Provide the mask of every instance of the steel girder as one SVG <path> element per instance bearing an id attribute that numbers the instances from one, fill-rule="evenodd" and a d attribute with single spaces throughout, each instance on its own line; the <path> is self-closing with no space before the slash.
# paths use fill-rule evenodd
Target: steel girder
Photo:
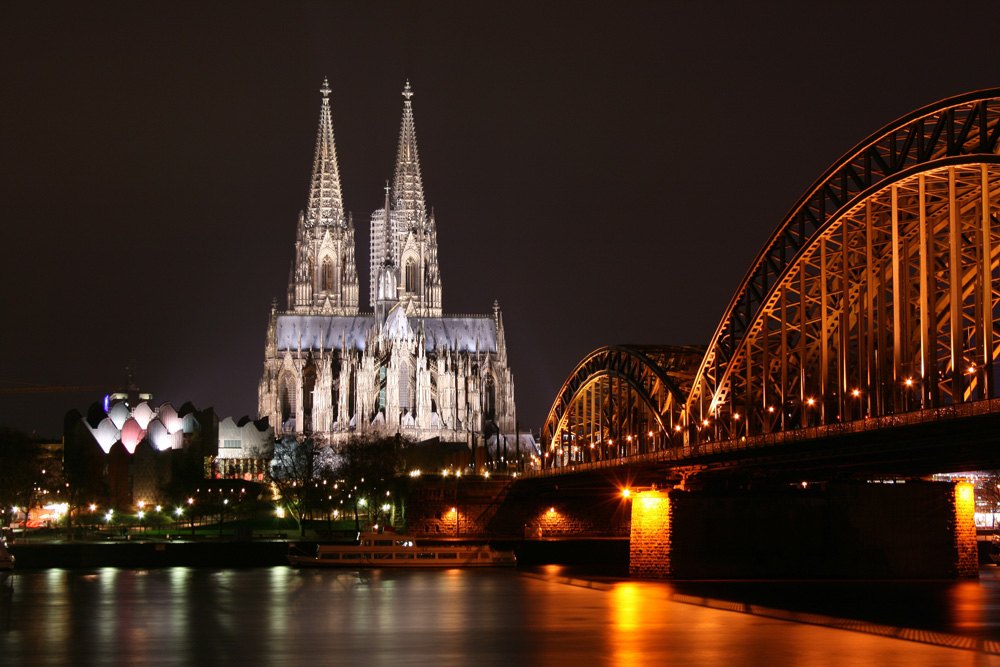
<path id="1" fill-rule="evenodd" d="M 575 451 L 583 457 L 583 449 L 593 450 L 586 455 L 606 457 L 610 454 L 601 446 L 612 445 L 617 437 L 621 446 L 634 441 L 636 450 L 656 446 L 648 439 L 655 436 L 659 442 L 672 433 L 704 349 L 700 347 L 636 346 L 609 346 L 594 351 L 580 362 L 564 383 L 556 397 L 542 431 L 542 441 L 552 450 L 560 450 L 565 443 L 567 457 Z M 555 457 L 557 452 L 550 452 L 550 456 Z"/>
<path id="2" fill-rule="evenodd" d="M 698 370 L 681 414 L 687 440 L 719 440 L 993 397 L 993 361 L 1000 352 L 996 333 L 1000 308 L 1000 88 L 951 98 L 910 114 L 868 138 L 831 167 L 796 204 L 757 257 L 726 310 Z"/>

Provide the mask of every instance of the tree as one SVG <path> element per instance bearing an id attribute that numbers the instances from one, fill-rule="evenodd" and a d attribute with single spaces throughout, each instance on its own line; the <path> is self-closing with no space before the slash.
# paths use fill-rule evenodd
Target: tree
<path id="1" fill-rule="evenodd" d="M 403 456 L 404 440 L 397 436 L 353 436 L 339 448 L 337 464 L 333 473 L 342 485 L 354 512 L 356 527 L 360 530 L 360 513 L 365 515 L 371 524 L 391 523 L 396 508 L 401 506 L 398 479 L 403 471 Z"/>
<path id="2" fill-rule="evenodd" d="M 295 519 L 300 535 L 304 535 L 303 520 L 315 495 L 314 491 L 313 478 L 314 446 L 311 437 L 300 442 L 291 435 L 287 435 L 275 444 L 270 469 L 270 478 L 280 495 L 280 501 L 288 513 Z"/>
<path id="3" fill-rule="evenodd" d="M 8 428 L 0 428 L 0 498 L 4 526 L 9 526 L 13 517 L 12 507 L 31 507 L 36 486 L 40 483 L 43 466 L 42 452 L 35 441 L 25 434 Z"/>

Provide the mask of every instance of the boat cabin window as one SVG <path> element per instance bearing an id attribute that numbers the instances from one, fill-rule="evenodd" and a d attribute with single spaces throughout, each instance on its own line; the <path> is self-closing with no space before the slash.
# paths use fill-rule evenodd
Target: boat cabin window
<path id="1" fill-rule="evenodd" d="M 439 553 L 438 556 L 439 559 L 455 559 L 457 558 L 457 554 L 455 553 Z"/>
<path id="2" fill-rule="evenodd" d="M 434 559 L 435 557 L 434 552 L 421 552 L 416 554 L 417 559 Z"/>
<path id="3" fill-rule="evenodd" d="M 392 559 L 393 555 L 391 552 L 378 552 L 374 554 L 374 559 Z"/>
<path id="4" fill-rule="evenodd" d="M 415 547 L 413 540 L 396 540 L 395 545 L 399 547 Z"/>
<path id="5" fill-rule="evenodd" d="M 375 540 L 375 546 L 393 546 L 393 541 L 391 540 Z"/>
<path id="6" fill-rule="evenodd" d="M 335 560 L 340 558 L 340 553 L 322 553 L 319 558 L 326 560 Z"/>
<path id="7" fill-rule="evenodd" d="M 371 546 L 372 544 L 372 540 L 368 539 L 362 541 L 363 546 Z"/>
<path id="8" fill-rule="evenodd" d="M 342 559 L 346 560 L 351 559 L 360 559 L 361 555 L 360 553 L 343 553 L 342 555 Z"/>
<path id="9" fill-rule="evenodd" d="M 395 559 L 412 559 L 414 558 L 414 554 L 412 553 L 395 553 L 394 555 Z"/>

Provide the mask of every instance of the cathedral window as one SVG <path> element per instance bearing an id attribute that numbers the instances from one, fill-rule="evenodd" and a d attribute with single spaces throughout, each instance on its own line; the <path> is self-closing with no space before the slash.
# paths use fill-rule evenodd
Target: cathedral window
<path id="1" fill-rule="evenodd" d="M 296 397 L 293 383 L 294 381 L 290 373 L 286 373 L 281 376 L 279 384 L 279 401 L 280 421 L 284 423 L 295 417 L 295 401 Z"/>
<path id="2" fill-rule="evenodd" d="M 312 422 L 313 396 L 317 375 L 315 366 L 311 364 L 304 369 L 303 374 L 302 402 L 303 410 L 303 429 L 307 431 L 311 430 Z"/>
<path id="3" fill-rule="evenodd" d="M 399 404 L 402 411 L 412 411 L 413 407 L 413 393 L 412 384 L 413 380 L 410 368 L 407 364 L 403 364 L 398 371 L 399 393 Z"/>
<path id="4" fill-rule="evenodd" d="M 314 288 L 315 286 L 315 270 L 314 261 L 311 256 L 308 260 L 308 277 L 309 285 Z"/>
<path id="5" fill-rule="evenodd" d="M 405 272 L 405 288 L 407 292 L 413 293 L 417 291 L 417 273 L 416 262 L 412 259 L 407 261 Z"/>
<path id="6" fill-rule="evenodd" d="M 495 419 L 496 390 L 494 381 L 492 375 L 487 375 L 483 397 L 483 414 L 485 420 L 490 421 Z"/>
<path id="7" fill-rule="evenodd" d="M 332 263 L 329 257 L 323 259 L 322 268 L 322 289 L 328 291 L 332 291 L 333 287 L 333 268 Z"/>

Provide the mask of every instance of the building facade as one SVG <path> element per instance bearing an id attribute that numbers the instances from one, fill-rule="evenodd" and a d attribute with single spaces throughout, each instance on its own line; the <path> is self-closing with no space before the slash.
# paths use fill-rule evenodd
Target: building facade
<path id="1" fill-rule="evenodd" d="M 418 441 L 437 437 L 446 442 L 484 442 L 493 436 L 516 436 L 513 378 L 508 365 L 502 316 L 497 302 L 488 314 L 451 316 L 442 313 L 442 282 L 438 263 L 436 221 L 426 206 L 419 163 L 410 85 L 406 85 L 394 181 L 385 188 L 383 207 L 370 216 L 370 312 L 359 312 L 353 220 L 344 210 L 329 103 L 330 88 L 324 81 L 313 172 L 307 210 L 300 214 L 286 310 L 280 311 L 274 303 L 266 332 L 264 371 L 259 384 L 259 418 L 267 417 L 278 435 L 310 436 L 319 444 L 335 442 L 354 433 L 398 433 Z"/>

